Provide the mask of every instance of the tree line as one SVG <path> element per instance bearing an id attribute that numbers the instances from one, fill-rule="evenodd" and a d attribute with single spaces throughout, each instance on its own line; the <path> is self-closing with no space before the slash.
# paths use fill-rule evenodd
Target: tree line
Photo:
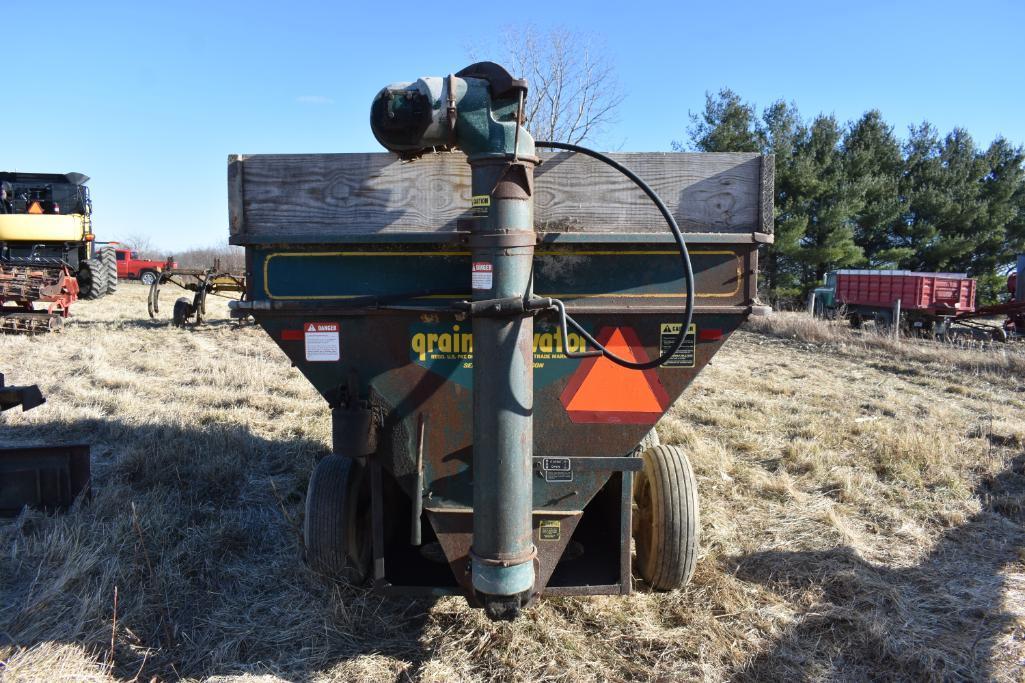
<path id="1" fill-rule="evenodd" d="M 928 122 L 912 127 L 902 141 L 877 109 L 869 111 L 855 121 L 840 123 L 834 116 L 821 114 L 807 121 L 793 103 L 778 101 L 758 112 L 729 88 L 707 96 L 704 111 L 692 115 L 688 133 L 691 149 L 712 152 L 757 152 L 776 155 L 775 241 L 765 249 L 760 266 L 764 296 L 774 303 L 799 300 L 831 270 L 845 267 L 888 268 L 935 272 L 965 272 L 978 279 L 980 302 L 994 303 L 1004 290 L 1006 274 L 1016 255 L 1025 251 L 1025 150 L 1000 137 L 981 149 L 966 130 L 958 127 L 943 136 Z M 673 149 L 684 150 L 688 145 L 674 141 Z"/>

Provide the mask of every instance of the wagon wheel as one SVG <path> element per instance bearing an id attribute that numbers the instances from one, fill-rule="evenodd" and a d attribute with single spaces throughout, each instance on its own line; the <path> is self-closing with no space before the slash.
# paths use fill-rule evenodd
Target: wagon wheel
<path id="1" fill-rule="evenodd" d="M 185 327 L 189 318 L 194 314 L 194 307 L 189 302 L 186 297 L 180 297 L 175 302 L 172 313 L 172 324 L 176 327 Z"/>
<path id="2" fill-rule="evenodd" d="M 366 468 L 353 458 L 332 454 L 321 460 L 315 468 L 310 480 L 305 505 L 304 536 L 306 560 L 312 569 L 325 575 L 355 583 L 361 583 L 368 574 L 371 556 L 369 481 Z"/>
<path id="3" fill-rule="evenodd" d="M 876 331 L 883 333 L 889 333 L 893 324 L 893 317 L 891 313 L 887 311 L 878 311 L 873 313 L 873 320 Z"/>
<path id="4" fill-rule="evenodd" d="M 685 453 L 679 447 L 659 445 L 642 453 L 643 465 L 634 482 L 634 509 L 633 531 L 637 553 L 636 564 L 639 574 L 655 590 L 671 590 L 684 586 L 690 579 L 694 571 L 697 557 L 699 520 L 697 484 Z"/>
<path id="5" fill-rule="evenodd" d="M 154 320 L 159 312 L 159 304 L 158 300 L 159 296 L 159 290 L 160 280 L 156 279 L 151 283 L 148 296 L 147 305 L 149 317 Z"/>

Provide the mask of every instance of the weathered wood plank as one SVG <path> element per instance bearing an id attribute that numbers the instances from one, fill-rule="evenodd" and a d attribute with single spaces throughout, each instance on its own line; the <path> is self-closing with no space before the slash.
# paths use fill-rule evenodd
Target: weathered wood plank
<path id="1" fill-rule="evenodd" d="M 229 209 L 229 234 L 234 236 L 243 232 L 245 227 L 244 210 L 243 170 L 242 171 L 243 158 L 237 155 L 230 155 L 228 162 L 228 187 Z"/>
<path id="2" fill-rule="evenodd" d="M 367 154 L 255 155 L 234 158 L 232 167 L 241 171 L 229 194 L 229 214 L 232 218 L 232 242 L 243 244 L 250 238 L 279 237 L 284 240 L 296 235 L 323 234 L 326 240 L 346 235 L 387 232 L 435 232 L 469 229 L 470 174 L 463 154 L 434 154 L 407 164 L 388 153 Z M 772 228 L 764 219 L 766 165 L 758 154 L 630 153 L 610 155 L 646 180 L 668 205 L 683 230 L 695 232 L 750 233 Z M 562 153 L 541 155 L 544 160 L 535 173 L 535 227 L 540 231 L 665 232 L 665 224 L 647 196 L 612 168 L 581 155 Z"/>
<path id="3" fill-rule="evenodd" d="M 774 155 L 766 155 L 761 158 L 760 206 L 760 232 L 770 235 L 774 233 L 774 209 L 775 187 L 775 172 Z"/>

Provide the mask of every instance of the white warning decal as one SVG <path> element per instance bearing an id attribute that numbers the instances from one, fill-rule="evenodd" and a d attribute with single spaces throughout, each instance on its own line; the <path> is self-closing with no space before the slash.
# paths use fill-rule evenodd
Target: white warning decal
<path id="1" fill-rule="evenodd" d="M 304 326 L 305 354 L 307 361 L 320 362 L 337 362 L 340 358 L 340 324 L 335 322 L 306 322 Z"/>
<path id="2" fill-rule="evenodd" d="M 474 262 L 472 265 L 472 274 L 471 279 L 472 289 L 477 290 L 488 290 L 492 289 L 493 283 L 493 264 L 489 262 Z"/>

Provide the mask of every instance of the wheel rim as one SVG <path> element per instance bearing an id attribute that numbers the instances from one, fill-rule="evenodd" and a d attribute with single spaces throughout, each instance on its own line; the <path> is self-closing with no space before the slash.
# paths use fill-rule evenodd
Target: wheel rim
<path id="1" fill-rule="evenodd" d="M 653 489 L 649 479 L 642 470 L 636 474 L 634 489 L 634 506 L 633 531 L 638 557 L 642 563 L 646 563 L 653 546 L 652 540 L 654 532 L 653 499 Z"/>

